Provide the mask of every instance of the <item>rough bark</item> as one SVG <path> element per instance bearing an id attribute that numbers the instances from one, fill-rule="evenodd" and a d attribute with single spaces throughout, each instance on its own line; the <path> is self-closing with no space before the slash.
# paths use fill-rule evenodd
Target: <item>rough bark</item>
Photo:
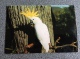
<path id="1" fill-rule="evenodd" d="M 28 36 L 24 31 L 20 30 L 19 31 L 19 26 L 25 25 L 24 26 L 30 23 L 30 20 L 29 20 L 24 16 L 21 15 L 20 12 L 26 10 L 24 9 L 28 7 L 32 10 L 34 7 L 35 11 L 38 11 L 39 12 L 39 16 L 43 22 L 44 23 L 48 26 L 48 28 L 50 35 L 51 44 L 54 45 L 54 37 L 53 28 L 51 14 L 51 7 L 49 6 L 9 6 L 7 7 L 9 12 L 8 12 L 11 23 L 13 25 L 14 31 L 14 39 L 16 43 L 16 49 L 18 53 L 22 53 L 24 50 L 24 46 L 28 44 Z"/>

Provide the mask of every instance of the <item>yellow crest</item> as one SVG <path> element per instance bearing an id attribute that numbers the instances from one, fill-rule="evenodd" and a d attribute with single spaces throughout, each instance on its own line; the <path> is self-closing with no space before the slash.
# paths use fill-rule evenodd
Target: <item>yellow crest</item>
<path id="1" fill-rule="evenodd" d="M 32 13 L 29 8 L 26 8 L 25 11 L 21 12 L 20 14 L 21 14 L 29 18 L 34 17 L 35 17 L 39 16 L 38 11 L 35 12 L 33 8 Z"/>

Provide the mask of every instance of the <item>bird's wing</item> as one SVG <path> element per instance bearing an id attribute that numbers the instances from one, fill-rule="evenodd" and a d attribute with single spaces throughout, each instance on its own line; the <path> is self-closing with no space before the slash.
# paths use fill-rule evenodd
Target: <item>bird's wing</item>
<path id="1" fill-rule="evenodd" d="M 44 23 L 40 24 L 39 24 L 35 26 L 36 33 L 39 40 L 42 41 L 47 42 L 45 43 L 50 43 L 50 37 L 49 33 L 48 28 Z"/>

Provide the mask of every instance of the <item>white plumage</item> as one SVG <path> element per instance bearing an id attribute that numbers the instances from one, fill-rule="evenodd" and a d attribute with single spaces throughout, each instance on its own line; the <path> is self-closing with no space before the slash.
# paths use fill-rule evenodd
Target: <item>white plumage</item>
<path id="1" fill-rule="evenodd" d="M 33 21 L 35 29 L 37 36 L 37 37 L 42 45 L 46 51 L 47 53 L 49 51 L 49 47 L 50 39 L 49 32 L 47 26 L 42 22 L 40 18 L 36 17 L 32 17 L 31 20 Z"/>

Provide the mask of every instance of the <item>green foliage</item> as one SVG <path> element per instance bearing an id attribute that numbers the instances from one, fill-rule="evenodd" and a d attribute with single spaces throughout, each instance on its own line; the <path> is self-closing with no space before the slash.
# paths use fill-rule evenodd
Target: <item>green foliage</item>
<path id="1" fill-rule="evenodd" d="M 75 34 L 77 32 L 73 30 L 77 28 L 75 28 L 76 26 L 74 25 L 76 25 L 75 21 L 75 17 L 74 6 L 70 5 L 72 6 L 62 8 L 58 7 L 52 7 L 52 12 L 54 13 L 55 19 L 55 26 L 54 24 L 55 28 L 55 33 L 58 34 L 64 35 L 68 37 L 70 37 L 70 34 Z"/>

